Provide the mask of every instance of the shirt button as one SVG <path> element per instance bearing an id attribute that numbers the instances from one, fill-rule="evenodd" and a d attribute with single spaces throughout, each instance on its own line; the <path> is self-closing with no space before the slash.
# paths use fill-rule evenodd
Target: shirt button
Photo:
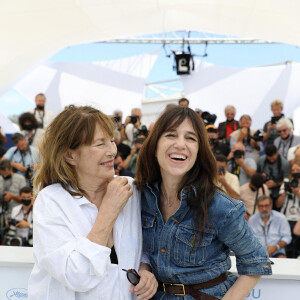
<path id="1" fill-rule="evenodd" d="M 161 247 L 160 252 L 170 254 L 166 249 L 162 248 Z"/>

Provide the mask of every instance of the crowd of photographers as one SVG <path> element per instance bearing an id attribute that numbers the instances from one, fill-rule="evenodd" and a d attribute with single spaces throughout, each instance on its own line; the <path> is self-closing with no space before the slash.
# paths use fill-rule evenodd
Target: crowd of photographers
<path id="1" fill-rule="evenodd" d="M 232 105 L 225 106 L 225 121 L 221 122 L 216 126 L 216 116 L 207 111 L 195 110 L 205 124 L 212 149 L 219 167 L 218 184 L 221 189 L 230 196 L 243 201 L 246 208 L 245 218 L 255 233 L 266 247 L 271 257 L 299 257 L 300 250 L 300 137 L 293 133 L 293 121 L 283 115 L 283 103 L 279 100 L 274 100 L 271 104 L 272 118 L 262 125 L 262 131 L 251 128 L 251 117 L 246 114 L 242 115 L 239 120 L 235 120 L 236 110 Z M 30 112 L 26 112 L 19 117 L 20 133 L 13 134 L 12 139 L 15 146 L 9 149 L 2 149 L 5 142 L 5 135 L 0 134 L 0 187 L 1 245 L 32 245 L 32 210 L 33 204 L 31 184 L 38 158 L 38 146 L 42 138 L 45 129 L 52 119 L 52 114 L 44 109 L 46 99 L 44 94 L 38 94 L 36 98 L 36 108 Z M 122 110 L 113 111 L 112 118 L 115 123 L 115 140 L 118 151 L 115 161 L 115 174 L 122 176 L 135 176 L 137 156 L 142 145 L 154 125 L 146 126 L 142 123 L 142 111 L 138 108 L 132 108 L 130 116 L 123 116 Z M 189 101 L 185 98 L 181 98 L 177 104 L 168 104 L 166 109 L 174 105 L 189 106 Z"/>

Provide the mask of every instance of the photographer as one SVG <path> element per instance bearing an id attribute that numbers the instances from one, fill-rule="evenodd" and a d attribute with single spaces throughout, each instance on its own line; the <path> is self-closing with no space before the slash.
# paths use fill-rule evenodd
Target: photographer
<path id="1" fill-rule="evenodd" d="M 278 152 L 277 148 L 272 144 L 268 144 L 265 149 L 265 155 L 259 158 L 257 165 L 257 172 L 261 173 L 264 177 L 264 181 L 267 186 L 270 190 L 272 200 L 275 202 L 278 197 L 279 193 L 279 189 L 283 182 L 283 178 L 289 176 L 289 164 L 286 159 L 283 158 Z"/>
<path id="2" fill-rule="evenodd" d="M 300 206 L 299 204 L 300 200 L 300 160 L 298 159 L 294 161 L 291 167 L 289 180 L 285 179 L 283 184 L 282 184 L 279 192 L 279 196 L 276 202 L 276 206 L 281 210 L 279 211 L 285 215 L 290 225 L 292 233 L 294 227 L 296 223 L 300 218 L 300 210 L 299 212 Z M 295 239 L 295 235 L 293 235 L 293 241 L 286 250 L 290 251 L 294 250 L 291 248 Z"/>
<path id="3" fill-rule="evenodd" d="M 254 173 L 256 173 L 256 163 L 254 159 L 250 158 L 245 158 L 246 150 L 245 146 L 240 142 L 239 142 L 234 145 L 234 146 L 232 150 L 229 154 L 227 158 L 228 162 L 227 164 L 229 172 L 238 176 L 240 184 L 240 186 L 244 185 L 244 184 L 249 182 Z"/>
<path id="4" fill-rule="evenodd" d="M 15 146 L 8 149 L 8 150 L 3 157 L 7 159 L 11 162 L 11 165 L 14 169 L 15 173 L 22 175 L 26 178 L 26 183 L 29 187 L 31 185 L 33 173 L 33 170 L 38 161 L 38 150 L 33 147 L 28 145 L 27 139 L 20 133 L 14 133 L 11 138 Z"/>
<path id="5" fill-rule="evenodd" d="M 116 129 L 119 131 L 121 131 L 122 127 L 124 126 L 122 122 L 123 118 L 123 112 L 120 110 L 115 110 L 113 113 L 114 121 L 116 125 Z"/>
<path id="6" fill-rule="evenodd" d="M 7 214 L 9 216 L 13 208 L 21 203 L 21 199 L 19 195 L 21 189 L 26 185 L 24 176 L 17 174 L 13 173 L 10 161 L 6 159 L 2 159 L 4 160 L 0 160 L 0 199 L 2 204 L 0 208 L 2 214 Z"/>
<path id="7" fill-rule="evenodd" d="M 124 125 L 121 130 L 122 141 L 129 146 L 132 147 L 136 138 L 139 133 L 139 129 L 138 129 L 141 125 L 141 121 L 142 115 L 141 111 L 139 108 L 135 108 L 131 110 L 131 116 L 127 116 Z"/>
<path id="8" fill-rule="evenodd" d="M 246 149 L 246 158 L 253 158 L 256 162 L 259 156 L 259 152 L 262 147 L 262 143 L 261 142 L 263 138 L 262 133 L 261 135 L 259 131 L 257 131 L 250 129 L 252 120 L 250 116 L 248 115 L 243 115 L 240 119 L 240 129 L 237 130 L 233 132 L 230 136 L 230 144 L 231 150 L 237 142 L 239 142 L 243 143 Z"/>
<path id="9" fill-rule="evenodd" d="M 224 122 L 219 123 L 218 132 L 218 139 L 221 140 L 226 141 L 229 145 L 229 140 L 230 134 L 240 128 L 239 123 L 239 122 L 234 119 L 236 114 L 236 110 L 234 106 L 230 105 L 228 105 L 225 107 L 225 111 L 226 121 Z"/>
<path id="10" fill-rule="evenodd" d="M 14 221 L 16 228 L 15 237 L 19 237 L 23 239 L 20 242 L 20 246 L 32 246 L 32 239 L 33 221 L 32 217 L 33 211 L 32 212 L 33 206 L 33 200 L 32 189 L 29 187 L 23 187 L 20 191 L 21 204 L 13 208 L 11 215 L 11 220 L 15 220 Z M 10 243 L 13 241 L 6 241 Z"/>
<path id="11" fill-rule="evenodd" d="M 220 154 L 216 156 L 216 160 L 218 167 L 219 171 L 218 176 L 218 186 L 226 193 L 231 197 L 237 199 L 239 199 L 240 195 L 240 188 L 239 181 L 237 176 L 228 172 L 227 165 L 227 161 L 226 156 Z"/>
<path id="12" fill-rule="evenodd" d="M 286 159 L 287 159 L 289 149 L 294 146 L 297 146 L 300 142 L 300 137 L 296 135 L 293 134 L 293 125 L 291 121 L 289 119 L 285 118 L 281 118 L 278 122 L 276 126 L 277 129 L 280 135 L 281 136 L 277 137 L 274 141 L 274 144 L 277 148 L 280 154 Z"/>
<path id="13" fill-rule="evenodd" d="M 240 189 L 240 197 L 241 199 L 244 203 L 246 208 L 246 212 L 249 217 L 257 212 L 257 201 L 258 197 L 264 195 L 269 197 L 269 192 L 268 188 L 264 183 L 264 178 L 261 174 L 257 173 L 255 173 L 251 178 L 250 182 L 241 186 Z"/>
<path id="14" fill-rule="evenodd" d="M 264 125 L 263 129 L 264 135 L 263 140 L 264 144 L 267 140 L 267 144 L 273 144 L 274 140 L 279 136 L 279 134 L 276 128 L 277 122 L 285 115 L 282 113 L 283 109 L 283 102 L 279 100 L 275 100 L 271 102 L 271 110 L 273 114 L 270 121 L 266 122 Z"/>
<path id="15" fill-rule="evenodd" d="M 38 122 L 35 117 L 32 113 L 26 112 L 28 113 L 24 113 L 19 116 L 19 125 L 23 135 L 25 136 L 28 142 L 28 144 L 34 147 L 38 148 L 39 145 L 42 140 L 44 134 L 44 130 L 40 128 Z"/>
<path id="16" fill-rule="evenodd" d="M 229 155 L 230 151 L 230 147 L 224 143 L 219 142 L 218 140 L 218 136 L 216 127 L 213 125 L 207 125 L 206 128 L 210 143 L 213 154 L 216 156 L 220 154 L 224 155 L 226 157 Z"/>

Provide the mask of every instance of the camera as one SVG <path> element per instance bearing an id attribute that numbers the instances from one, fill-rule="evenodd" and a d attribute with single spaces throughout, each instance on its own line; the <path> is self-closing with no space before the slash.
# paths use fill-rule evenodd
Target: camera
<path id="1" fill-rule="evenodd" d="M 203 111 L 201 116 L 206 126 L 207 125 L 213 125 L 215 122 L 217 118 L 218 117 L 214 114 L 211 114 L 207 111 L 204 112 Z"/>
<path id="2" fill-rule="evenodd" d="M 245 152 L 242 150 L 235 150 L 233 153 L 233 157 L 236 158 L 243 158 L 241 157 L 245 155 Z"/>
<path id="3" fill-rule="evenodd" d="M 29 231 L 28 239 L 17 235 L 17 227 L 16 225 L 19 221 L 15 219 L 11 219 L 8 221 L 9 227 L 4 238 L 4 244 L 7 246 L 32 246 L 33 244 L 33 238 L 32 231 L 30 228 Z"/>
<path id="4" fill-rule="evenodd" d="M 142 135 L 146 137 L 148 136 L 148 130 L 146 126 L 145 125 L 141 125 L 138 127 L 138 131 L 137 136 L 140 135 Z"/>
<path id="5" fill-rule="evenodd" d="M 291 188 L 297 188 L 298 186 L 298 178 L 295 178 L 293 175 L 293 179 L 291 180 L 287 179 L 289 178 L 284 178 L 284 188 L 286 192 L 292 192 Z M 298 174 L 300 174 L 300 173 L 295 173 Z M 295 174 L 291 174 L 294 175 L 295 175 Z"/>
<path id="6" fill-rule="evenodd" d="M 130 123 L 135 124 L 136 124 L 139 118 L 137 115 L 133 115 L 131 116 L 130 117 Z"/>
<path id="7" fill-rule="evenodd" d="M 25 178 L 29 180 L 30 181 L 32 181 L 33 177 L 33 170 L 32 166 L 28 166 L 25 173 Z"/>
<path id="8" fill-rule="evenodd" d="M 219 175 L 225 175 L 225 171 L 224 167 L 220 166 L 218 166 Z"/>
<path id="9" fill-rule="evenodd" d="M 121 119 L 120 116 L 116 115 L 113 117 L 115 122 L 117 123 L 120 122 Z"/>
<path id="10" fill-rule="evenodd" d="M 11 219 L 8 221 L 9 227 L 4 239 L 5 239 L 5 245 L 10 246 L 22 246 L 23 244 L 23 238 L 16 235 L 17 228 L 16 225 L 18 222 L 18 221 L 14 219 Z"/>
<path id="11" fill-rule="evenodd" d="M 263 134 L 261 130 L 258 130 L 253 134 L 254 135 L 249 137 L 257 142 L 259 141 L 263 141 Z"/>
<path id="12" fill-rule="evenodd" d="M 272 117 L 271 118 L 271 124 L 276 124 L 282 116 L 274 116 Z"/>

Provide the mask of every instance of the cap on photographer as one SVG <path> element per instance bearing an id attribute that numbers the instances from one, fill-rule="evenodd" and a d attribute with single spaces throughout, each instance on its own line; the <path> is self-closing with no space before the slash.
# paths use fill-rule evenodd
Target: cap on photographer
<path id="1" fill-rule="evenodd" d="M 288 177 L 290 168 L 288 161 L 281 156 L 278 152 L 277 148 L 272 144 L 268 144 L 265 149 L 265 155 L 259 158 L 257 165 L 257 172 L 262 173 L 265 179 L 265 183 L 270 190 L 270 195 L 274 203 L 278 197 L 279 193 L 280 186 L 282 185 L 284 177 Z"/>
<path id="2" fill-rule="evenodd" d="M 241 186 L 249 182 L 254 173 L 256 173 L 256 167 L 257 169 L 256 161 L 252 158 L 247 158 L 245 157 L 246 153 L 246 147 L 241 142 L 237 142 L 234 146 L 227 158 L 228 162 L 227 164 L 228 166 L 228 171 L 238 176 L 239 180 Z"/>
<path id="3" fill-rule="evenodd" d="M 240 189 L 239 180 L 237 176 L 228 172 L 227 165 L 227 157 L 222 154 L 218 154 L 220 155 L 216 155 L 216 161 L 218 166 L 219 172 L 218 177 L 218 181 L 217 185 L 226 193 L 231 197 L 237 199 L 239 199 L 240 195 Z"/>

